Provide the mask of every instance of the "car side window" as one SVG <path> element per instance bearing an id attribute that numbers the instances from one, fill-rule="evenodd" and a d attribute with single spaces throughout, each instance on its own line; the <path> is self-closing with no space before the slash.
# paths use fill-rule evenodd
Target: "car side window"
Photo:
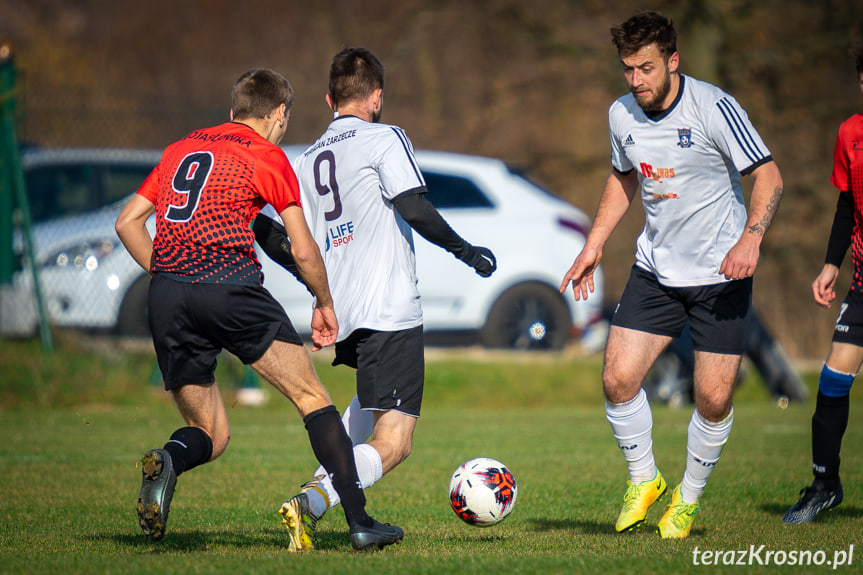
<path id="1" fill-rule="evenodd" d="M 71 215 L 90 210 L 98 205 L 96 167 L 89 165 L 61 165 L 32 168 L 26 172 L 25 177 L 32 221 L 37 222 L 66 215 Z"/>
<path id="2" fill-rule="evenodd" d="M 484 193 L 478 188 L 474 182 L 467 178 L 424 171 L 423 176 L 426 183 L 427 192 L 426 197 L 437 209 L 451 209 L 484 208 L 493 207 L 492 203 Z"/>
<path id="3" fill-rule="evenodd" d="M 154 166 L 142 165 L 116 165 L 112 166 L 106 166 L 103 183 L 103 200 L 102 205 L 108 205 L 118 201 L 137 191 L 143 182 L 152 170 Z"/>

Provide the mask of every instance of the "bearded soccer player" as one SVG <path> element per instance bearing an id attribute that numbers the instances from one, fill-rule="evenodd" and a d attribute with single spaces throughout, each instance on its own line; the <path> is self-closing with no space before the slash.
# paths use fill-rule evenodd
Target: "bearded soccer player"
<path id="1" fill-rule="evenodd" d="M 163 538 L 178 476 L 221 455 L 227 447 L 230 435 L 228 418 L 214 375 L 218 355 L 223 348 L 236 355 L 291 401 L 303 419 L 316 458 L 332 472 L 332 483 L 342 499 L 354 549 L 380 548 L 402 539 L 402 529 L 375 521 L 365 512 L 365 496 L 359 485 L 352 448 L 337 411 L 315 373 L 307 351 L 283 309 L 262 286 L 262 277 L 249 223 L 268 202 L 281 214 L 299 273 L 316 297 L 311 336 L 316 349 L 335 343 L 338 327 L 325 269 L 303 215 L 296 176 L 279 144 L 286 131 L 295 95 L 287 79 L 269 69 L 254 69 L 239 77 L 232 90 L 231 122 L 193 132 L 165 150 L 160 162 L 119 215 L 115 229 L 132 256 L 152 277 L 149 294 L 149 321 L 161 374 L 186 424 L 172 434 L 163 448 L 147 451 L 142 460 L 142 484 L 136 509 L 143 533 L 156 542 Z M 144 223 L 156 213 L 156 235 L 152 239 Z"/>
<path id="2" fill-rule="evenodd" d="M 424 380 L 424 356 L 421 300 L 417 285 L 412 229 L 458 258 L 484 278 L 490 276 L 497 266 L 491 250 L 471 245 L 454 232 L 425 196 L 425 182 L 417 164 L 410 141 L 400 127 L 379 123 L 383 104 L 384 69 L 377 57 L 365 48 L 347 48 L 333 57 L 327 101 L 336 116 L 320 139 L 295 161 L 307 218 L 324 258 L 340 323 L 334 365 L 343 364 L 356 370 L 357 394 L 342 418 L 353 442 L 358 474 L 364 488 L 369 487 L 409 456 L 422 399 Z M 340 500 L 324 463 L 298 494 L 287 501 L 280 509 L 296 549 L 312 548 L 317 521 Z M 292 268 L 279 221 L 260 216 L 253 225 L 263 249 L 282 265 Z M 269 206 L 261 213 L 276 217 Z"/>
<path id="3" fill-rule="evenodd" d="M 829 308 L 836 297 L 835 286 L 841 264 L 850 245 L 854 269 L 853 282 L 839 310 L 829 353 L 820 375 L 815 411 L 811 421 L 813 483 L 801 491 L 800 498 L 783 517 L 783 523 L 799 524 L 812 522 L 818 513 L 835 507 L 842 502 L 844 494 L 839 475 L 841 442 L 849 420 L 849 393 L 863 360 L 863 124 L 863 114 L 858 113 L 847 119 L 840 127 L 834 149 L 834 163 L 831 182 L 840 192 L 823 268 L 812 284 L 814 299 L 821 306 Z M 863 41 L 859 41 L 852 51 L 855 62 L 857 82 L 863 92 Z"/>
<path id="4" fill-rule="evenodd" d="M 629 469 L 628 487 L 615 528 L 619 533 L 642 527 L 649 507 L 667 492 L 666 482 L 655 464 L 652 443 L 652 415 L 642 381 L 656 359 L 689 321 L 694 347 L 694 410 L 688 428 L 685 471 L 657 528 L 663 539 L 688 537 L 702 494 L 729 435 L 733 419 L 733 392 L 751 313 L 752 277 L 757 267 L 762 239 L 776 212 L 782 192 L 782 177 L 766 146 L 737 101 L 719 88 L 680 73 L 674 23 L 657 12 L 643 11 L 611 30 L 630 92 L 613 103 L 609 111 L 613 169 L 605 185 L 590 235 L 561 284 L 562 293 L 571 282 L 576 299 L 589 296 L 604 245 L 639 190 L 647 221 L 637 241 L 635 264 L 611 322 L 602 375 L 608 420 Z M 753 182 L 748 217 L 739 176 L 752 176 Z"/>

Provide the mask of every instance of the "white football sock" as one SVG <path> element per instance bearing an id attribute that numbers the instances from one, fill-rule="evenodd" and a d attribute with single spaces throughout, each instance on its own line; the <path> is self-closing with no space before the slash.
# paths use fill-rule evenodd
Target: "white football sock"
<path id="1" fill-rule="evenodd" d="M 365 443 L 372 434 L 374 429 L 374 412 L 369 410 L 362 410 L 357 396 L 355 395 L 343 414 L 342 421 L 353 445 Z"/>
<path id="2" fill-rule="evenodd" d="M 383 470 L 381 457 L 374 447 L 366 443 L 362 443 L 353 447 L 357 471 L 362 489 L 366 489 L 382 478 Z M 320 493 L 316 488 L 306 491 L 312 513 L 320 518 L 329 509 L 340 503 L 340 497 L 333 486 L 331 478 L 321 467 L 315 474 L 326 474 L 325 478 L 321 481 L 320 486 L 324 493 Z"/>
<path id="3" fill-rule="evenodd" d="M 607 418 L 611 425 L 613 433 L 627 463 L 632 483 L 636 484 L 654 479 L 656 475 L 656 468 L 652 448 L 652 414 L 645 390 L 641 388 L 637 395 L 630 401 L 620 404 L 613 404 L 606 402 Z"/>
<path id="4" fill-rule="evenodd" d="M 720 457 L 721 452 L 729 436 L 733 421 L 733 407 L 728 416 L 720 422 L 712 422 L 704 418 L 695 410 L 690 421 L 688 429 L 687 454 L 686 468 L 681 485 L 681 497 L 684 503 L 691 504 L 697 503 L 706 486 L 707 481 Z"/>

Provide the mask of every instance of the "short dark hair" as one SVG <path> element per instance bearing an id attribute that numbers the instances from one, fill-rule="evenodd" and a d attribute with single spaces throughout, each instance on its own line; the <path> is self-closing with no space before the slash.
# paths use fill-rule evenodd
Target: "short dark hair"
<path id="1" fill-rule="evenodd" d="M 859 77 L 863 72 L 863 38 L 858 38 L 854 43 L 850 51 L 850 54 L 854 60 L 856 72 Z"/>
<path id="2" fill-rule="evenodd" d="M 283 76 L 272 70 L 263 68 L 257 68 L 248 71 L 239 77 L 232 88 L 232 108 L 234 119 L 264 118 L 284 103 L 289 111 L 292 107 L 295 95 L 290 82 Z"/>
<path id="3" fill-rule="evenodd" d="M 375 91 L 384 87 L 384 68 L 381 62 L 370 50 L 359 47 L 345 48 L 334 56 L 330 69 L 329 84 L 329 94 L 334 106 L 348 101 L 365 99 Z"/>
<path id="4" fill-rule="evenodd" d="M 660 52 L 666 60 L 677 51 L 676 45 L 677 35 L 672 20 L 655 11 L 649 10 L 642 10 L 621 24 L 611 28 L 612 41 L 616 46 L 621 57 L 627 57 L 634 54 L 644 47 L 655 43 Z"/>

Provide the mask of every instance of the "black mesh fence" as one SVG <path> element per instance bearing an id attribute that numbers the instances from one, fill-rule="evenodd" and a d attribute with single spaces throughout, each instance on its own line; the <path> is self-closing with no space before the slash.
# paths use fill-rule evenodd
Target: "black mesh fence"
<path id="1" fill-rule="evenodd" d="M 186 102 L 181 98 L 147 97 L 125 97 L 69 87 L 61 94 L 37 89 L 28 82 L 27 70 L 18 70 L 16 86 L 6 92 L 14 103 L 14 128 L 29 210 L 23 210 L 16 199 L 0 204 L 4 213 L 1 234 L 12 234 L 12 273 L 0 276 L 0 337 L 29 337 L 39 332 L 40 309 L 50 326 L 79 328 L 131 335 L 146 335 L 145 310 L 148 277 L 120 244 L 113 225 L 128 195 L 133 194 L 158 161 L 162 147 L 194 129 L 228 120 L 227 107 L 210 108 Z M 0 187 L 0 194 L 16 195 L 9 184 Z M 30 226 L 26 225 L 26 212 L 30 214 Z M 40 307 L 37 295 L 40 290 L 42 299 Z"/>
<path id="2" fill-rule="evenodd" d="M 146 275 L 121 245 L 114 229 L 114 223 L 128 196 L 134 192 L 157 162 L 160 154 L 158 150 L 136 150 L 112 148 L 76 148 L 42 149 L 24 149 L 21 156 L 31 219 L 30 233 L 32 251 L 28 249 L 24 212 L 16 208 L 13 219 L 14 269 L 10 283 L 3 286 L 0 295 L 0 336 L 29 336 L 37 331 L 40 307 L 37 302 L 33 271 L 38 272 L 47 320 L 54 326 L 104 330 L 132 335 L 145 334 Z"/>

